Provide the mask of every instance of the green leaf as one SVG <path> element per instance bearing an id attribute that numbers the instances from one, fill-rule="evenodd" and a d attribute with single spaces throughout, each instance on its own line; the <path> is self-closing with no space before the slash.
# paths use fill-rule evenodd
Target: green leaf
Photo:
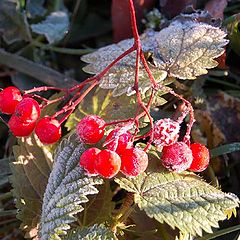
<path id="1" fill-rule="evenodd" d="M 40 217 L 42 201 L 46 185 L 51 171 L 53 159 L 52 160 L 52 155 L 44 145 L 39 141 L 35 135 L 32 136 L 18 139 L 18 145 L 13 148 L 15 160 L 11 165 L 12 174 L 11 179 L 12 184 L 13 188 L 13 193 L 16 198 L 16 206 L 19 210 L 16 217 L 22 221 L 20 228 L 26 231 L 28 235 L 34 228 L 38 228 Z"/>
<path id="2" fill-rule="evenodd" d="M 116 238 L 110 229 L 105 227 L 103 224 L 99 225 L 96 224 L 90 227 L 81 229 L 79 228 L 72 231 L 67 235 L 65 239 L 68 240 L 108 240 L 116 240 Z"/>
<path id="3" fill-rule="evenodd" d="M 18 7 L 16 2 L 8 0 L 1 0 L 0 3 L 0 34 L 3 35 L 3 39 L 9 44 L 19 40 L 24 40 L 29 41 L 31 38 L 31 36 L 26 16 L 25 14 L 21 13 Z"/>
<path id="4" fill-rule="evenodd" d="M 193 238 L 190 234 L 186 233 L 184 233 L 180 232 L 179 237 L 176 237 L 175 240 L 193 240 Z"/>
<path id="5" fill-rule="evenodd" d="M 216 27 L 207 24 L 194 21 L 186 17 L 185 22 L 183 19 L 179 20 L 174 20 L 170 25 L 159 32 L 149 31 L 145 33 L 141 36 L 141 42 L 143 50 L 149 56 L 149 66 L 157 82 L 160 82 L 166 78 L 168 73 L 170 77 L 176 77 L 182 79 L 195 79 L 197 76 L 208 73 L 206 69 L 216 67 L 218 63 L 213 59 L 219 56 L 224 52 L 224 47 L 229 41 L 223 38 L 226 36 L 225 32 Z M 136 51 L 132 52 L 134 53 L 129 54 L 112 67 L 104 76 L 101 80 L 100 87 L 106 89 L 113 89 L 113 96 L 118 96 L 125 93 L 129 96 L 135 92 L 131 89 L 134 85 Z M 115 44 L 104 47 L 93 53 L 88 54 L 82 57 L 82 60 L 89 64 L 82 69 L 88 73 L 95 74 L 100 73 L 104 69 L 114 60 L 128 49 L 133 46 L 133 39 L 127 39 Z M 148 76 L 141 63 L 140 65 L 139 74 L 139 90 L 143 93 L 148 90 L 151 86 Z"/>
<path id="6" fill-rule="evenodd" d="M 181 232 L 193 235 L 202 235 L 202 230 L 208 232 L 212 232 L 211 226 L 212 227 L 218 228 L 218 221 L 226 219 L 228 211 L 233 211 L 239 205 L 239 199 L 234 194 L 228 193 L 224 193 L 203 181 L 199 176 L 189 172 L 184 172 L 180 174 L 170 172 L 166 171 L 144 173 L 134 178 L 123 178 L 115 179 L 116 182 L 124 189 L 135 194 L 134 196 L 135 202 L 141 210 L 144 210 L 149 217 L 154 218 L 161 223 L 165 222 L 173 228 L 177 227 Z M 150 161 L 157 161 L 154 158 Z"/>
<path id="7" fill-rule="evenodd" d="M 105 184 L 98 187 L 99 192 L 98 195 L 94 195 L 89 197 L 89 201 L 85 206 L 85 208 L 83 212 L 79 215 L 79 219 L 83 219 L 82 220 L 81 222 L 83 226 L 89 226 L 97 223 L 99 224 L 105 222 L 111 218 L 111 214 L 114 209 L 116 203 L 112 201 L 113 195 L 113 194 L 110 187 L 109 181 L 106 181 Z"/>
<path id="8" fill-rule="evenodd" d="M 135 97 L 129 97 L 124 95 L 117 98 L 113 97 L 112 91 L 106 90 L 99 88 L 94 88 L 96 89 L 90 92 L 78 106 L 77 110 L 72 114 L 67 121 L 65 126 L 70 130 L 74 128 L 80 120 L 85 116 L 90 114 L 94 114 L 99 115 L 104 118 L 105 121 L 119 120 L 124 119 L 131 118 L 135 112 L 137 108 L 137 103 L 136 105 Z"/>
<path id="9" fill-rule="evenodd" d="M 238 231 L 240 230 L 240 225 L 236 225 L 236 226 L 231 227 L 217 231 L 211 234 L 204 235 L 203 237 L 200 237 L 194 240 L 205 240 L 216 239 L 218 237 L 226 235 L 233 232 Z"/>
<path id="10" fill-rule="evenodd" d="M 83 169 L 79 165 L 79 158 L 85 149 L 82 143 L 79 143 L 75 134 L 64 140 L 61 143 L 55 154 L 53 170 L 52 170 L 44 196 L 42 208 L 40 236 L 42 240 L 55 239 L 61 239 L 60 236 L 67 234 L 66 230 L 70 228 L 69 224 L 75 222 L 77 218 L 73 216 L 84 209 L 80 204 L 86 203 L 88 200 L 87 195 L 97 194 L 98 190 L 93 186 L 97 184 L 102 184 L 102 180 L 97 178 L 93 178 L 86 176 Z"/>
<path id="11" fill-rule="evenodd" d="M 226 26 L 228 31 L 228 35 L 230 40 L 230 45 L 233 50 L 239 55 L 240 55 L 240 33 L 239 29 L 240 19 L 240 15 L 239 13 L 232 16 L 225 20 L 226 22 Z"/>
<path id="12" fill-rule="evenodd" d="M 69 18 L 67 13 L 63 11 L 59 11 L 55 12 L 52 12 L 45 20 L 41 22 L 36 24 L 32 24 L 31 27 L 32 31 L 36 33 L 44 35 L 50 44 L 51 43 L 57 42 L 59 41 L 64 37 L 68 30 L 69 24 Z"/>
<path id="13" fill-rule="evenodd" d="M 216 157 L 224 154 L 231 153 L 236 151 L 240 151 L 240 143 L 238 142 L 234 142 L 236 143 L 232 143 L 224 145 L 218 147 L 213 149 L 210 151 L 211 157 Z"/>

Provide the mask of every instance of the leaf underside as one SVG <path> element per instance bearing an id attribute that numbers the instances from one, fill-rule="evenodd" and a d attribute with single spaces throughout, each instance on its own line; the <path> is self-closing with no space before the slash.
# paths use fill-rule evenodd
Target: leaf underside
<path id="1" fill-rule="evenodd" d="M 202 236 L 202 230 L 208 232 L 212 232 L 211 227 L 219 227 L 218 221 L 226 219 L 228 210 L 233 212 L 238 205 L 239 199 L 234 194 L 224 193 L 203 181 L 200 177 L 192 173 L 186 172 L 179 174 L 173 172 L 163 171 L 161 172 L 152 172 L 144 173 L 134 178 L 120 178 L 114 180 L 124 189 L 135 194 L 135 201 L 141 210 L 144 210 L 149 217 L 154 218 L 161 223 L 165 222 L 173 228 L 177 227 L 181 232 L 190 234 L 194 236 L 198 235 Z"/>
<path id="2" fill-rule="evenodd" d="M 17 147 L 15 145 L 13 149 L 15 160 L 11 165 L 11 169 L 12 173 L 11 180 L 12 183 L 14 196 L 16 197 L 16 206 L 19 210 L 17 216 L 22 222 L 20 228 L 26 232 L 26 236 L 30 237 L 34 237 L 36 235 L 39 223 L 40 217 L 42 200 L 47 183 L 51 170 L 53 160 L 52 155 L 44 145 L 39 141 L 35 135 L 24 138 L 19 138 Z"/>
<path id="3" fill-rule="evenodd" d="M 170 25 L 159 32 L 151 31 L 144 33 L 141 37 L 142 50 L 152 57 L 149 66 L 157 82 L 160 82 L 168 76 L 183 79 L 195 79 L 196 77 L 207 73 L 207 69 L 217 67 L 217 62 L 213 59 L 219 56 L 224 52 L 224 47 L 229 41 L 223 38 L 226 36 L 225 32 L 218 28 L 204 23 L 199 23 L 188 18 L 184 21 L 174 20 Z M 126 56 L 111 68 L 107 74 L 101 78 L 100 87 L 106 89 L 113 89 L 113 96 L 118 96 L 125 93 L 130 95 L 135 92 L 131 89 L 134 85 L 136 53 L 136 50 Z M 83 56 L 82 60 L 89 64 L 82 70 L 92 74 L 98 74 L 126 50 L 133 46 L 133 39 L 127 39 L 115 44 L 110 45 L 102 48 L 93 53 Z M 151 85 L 147 74 L 142 65 L 140 63 L 139 76 L 139 90 L 144 93 Z"/>
<path id="4" fill-rule="evenodd" d="M 76 229 L 70 232 L 69 233 L 64 239 L 69 240 L 109 240 L 116 240 L 111 230 L 107 228 L 103 225 L 98 225 L 96 224 L 92 226 L 87 228 L 80 229 Z"/>
<path id="5" fill-rule="evenodd" d="M 61 239 L 61 235 L 67 234 L 66 230 L 70 229 L 69 224 L 76 221 L 74 215 L 84 210 L 80 204 L 88 202 L 87 195 L 97 194 L 98 192 L 94 185 L 102 183 L 102 180 L 98 178 L 92 178 L 85 175 L 83 169 L 79 165 L 79 157 L 85 149 L 82 143 L 79 142 L 75 134 L 73 134 L 68 139 L 64 139 L 57 150 L 55 156 L 53 170 L 52 170 L 44 196 L 42 208 L 40 236 L 41 240 L 54 239 Z"/>

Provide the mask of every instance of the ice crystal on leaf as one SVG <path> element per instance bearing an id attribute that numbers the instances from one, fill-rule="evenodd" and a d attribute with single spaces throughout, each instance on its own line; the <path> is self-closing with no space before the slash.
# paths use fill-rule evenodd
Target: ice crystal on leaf
<path id="1" fill-rule="evenodd" d="M 148 60 L 150 69 L 157 82 L 162 82 L 168 75 L 182 79 L 194 79 L 198 76 L 207 73 L 207 69 L 217 67 L 217 62 L 213 59 L 219 56 L 224 52 L 224 47 L 229 41 L 223 38 L 226 36 L 225 32 L 218 28 L 202 22 L 196 22 L 190 18 L 173 20 L 170 25 L 159 32 L 151 31 L 145 32 L 141 37 L 142 51 L 151 57 Z M 134 93 L 133 87 L 134 83 L 136 55 L 136 50 L 123 58 L 108 71 L 102 78 L 100 83 L 100 87 L 106 89 L 113 89 L 113 95 L 118 96 L 125 93 L 129 95 Z M 120 55 L 133 46 L 133 39 L 127 39 L 115 44 L 110 45 L 102 48 L 93 53 L 83 56 L 82 60 L 89 64 L 83 69 L 87 72 L 93 74 L 98 74 Z M 142 63 L 140 63 L 139 70 L 139 91 L 146 92 L 151 86 L 148 76 L 144 68 Z"/>
<path id="2" fill-rule="evenodd" d="M 76 135 L 71 135 L 69 139 L 65 139 L 60 145 L 56 153 L 53 169 L 50 175 L 44 196 L 43 201 L 41 219 L 41 223 L 40 236 L 42 240 L 53 239 L 61 239 L 59 236 L 66 234 L 66 230 L 70 229 L 69 224 L 74 222 L 77 219 L 73 216 L 85 209 L 80 205 L 88 201 L 87 195 L 97 194 L 99 192 L 94 185 L 102 183 L 101 179 L 95 178 L 91 178 L 86 176 L 83 169 L 79 167 L 79 157 L 85 149 L 82 143 L 78 143 Z"/>
<path id="3" fill-rule="evenodd" d="M 181 231 L 185 233 L 189 233 L 194 236 L 198 235 L 202 236 L 202 230 L 208 232 L 212 232 L 211 227 L 219 228 L 218 221 L 226 219 L 228 211 L 232 213 L 239 203 L 239 200 L 236 195 L 229 193 L 225 193 L 204 182 L 200 177 L 192 173 L 184 172 L 180 174 L 165 171 L 163 172 L 154 172 L 144 173 L 134 178 L 120 178 L 115 180 L 120 186 L 122 188 L 130 192 L 134 193 L 135 202 L 141 210 L 144 210 L 149 217 L 154 218 L 161 223 L 165 222 L 173 228 L 177 227 Z"/>

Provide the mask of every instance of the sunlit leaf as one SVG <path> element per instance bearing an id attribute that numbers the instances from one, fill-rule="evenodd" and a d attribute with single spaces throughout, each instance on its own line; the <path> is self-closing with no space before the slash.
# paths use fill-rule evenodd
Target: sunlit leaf
<path id="1" fill-rule="evenodd" d="M 41 210 L 42 201 L 46 185 L 47 185 L 48 177 L 50 174 L 53 160 L 52 155 L 44 145 L 39 141 L 35 135 L 29 137 L 23 138 L 19 138 L 18 145 L 14 147 L 13 152 L 14 150 L 15 161 L 11 165 L 12 174 L 11 179 L 12 184 L 13 188 L 13 193 L 16 198 L 16 206 L 19 210 L 17 216 L 22 222 L 21 229 L 25 230 L 27 234 L 31 235 L 30 233 L 34 228 L 38 229 Z"/>
<path id="2" fill-rule="evenodd" d="M 163 29 L 159 32 L 149 31 L 145 33 L 141 36 L 141 42 L 143 50 L 148 56 L 149 66 L 157 82 L 160 82 L 166 78 L 167 74 L 172 77 L 176 77 L 182 79 L 195 79 L 196 77 L 207 73 L 207 69 L 216 67 L 218 63 L 214 59 L 221 55 L 224 51 L 224 47 L 229 41 L 225 39 L 226 33 L 220 29 L 212 26 L 206 23 L 201 23 L 186 17 L 186 20 L 180 19 L 174 20 L 168 27 Z M 118 96 L 125 93 L 129 95 L 134 93 L 133 89 L 135 72 L 136 53 L 135 51 L 126 56 L 110 69 L 101 80 L 100 87 L 106 89 L 113 89 L 113 96 Z M 89 73 L 96 74 L 100 72 L 110 64 L 115 59 L 123 53 L 133 45 L 133 39 L 127 39 L 115 44 L 104 47 L 93 53 L 88 54 L 82 57 L 82 60 L 89 64 L 83 69 Z M 139 90 L 143 93 L 152 86 L 142 64 L 140 64 L 139 75 Z"/>
<path id="3" fill-rule="evenodd" d="M 165 222 L 173 228 L 177 228 L 184 233 L 188 233 L 194 236 L 197 235 L 202 235 L 202 231 L 212 232 L 212 227 L 219 228 L 218 221 L 227 219 L 226 211 L 232 211 L 239 205 L 239 200 L 236 195 L 222 192 L 221 190 L 217 189 L 203 181 L 199 176 L 189 172 L 184 172 L 180 174 L 164 170 L 157 172 L 150 172 L 144 173 L 134 178 L 120 178 L 115 180 L 120 186 L 122 188 L 130 192 L 134 193 L 135 202 L 141 210 L 144 210 L 149 217 L 154 218 L 161 223 Z M 156 158 L 152 158 L 151 161 L 156 161 Z"/>

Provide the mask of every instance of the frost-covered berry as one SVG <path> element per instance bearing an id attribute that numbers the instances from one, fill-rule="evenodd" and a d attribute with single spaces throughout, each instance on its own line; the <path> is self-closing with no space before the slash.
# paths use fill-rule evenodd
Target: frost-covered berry
<path id="1" fill-rule="evenodd" d="M 97 148 L 90 148 L 83 152 L 80 158 L 80 166 L 86 170 L 88 174 L 94 175 L 98 173 L 96 172 L 95 167 L 95 163 L 97 155 L 101 150 Z"/>
<path id="2" fill-rule="evenodd" d="M 119 171 L 121 166 L 121 159 L 119 155 L 116 152 L 106 149 L 104 150 L 103 150 L 97 155 L 95 163 L 95 169 L 98 174 L 105 178 L 111 178 L 115 176 Z"/>
<path id="3" fill-rule="evenodd" d="M 11 86 L 4 89 L 0 92 L 0 110 L 2 113 L 9 114 L 13 114 L 15 110 L 17 104 L 22 100 L 22 96 L 19 89 L 15 87 Z"/>
<path id="4" fill-rule="evenodd" d="M 56 119 L 46 116 L 44 117 L 38 121 L 35 130 L 35 132 L 41 142 L 45 144 L 51 144 L 56 142 L 60 139 L 61 135 L 61 127 L 60 123 Z"/>
<path id="5" fill-rule="evenodd" d="M 148 165 L 148 156 L 146 152 L 139 148 L 131 148 L 129 149 L 125 149 L 125 150 L 121 156 L 122 163 L 121 164 L 121 171 L 124 175 L 132 177 L 136 176 L 145 171 Z"/>
<path id="6" fill-rule="evenodd" d="M 107 135 L 104 146 L 108 149 L 116 152 L 121 155 L 125 150 L 127 148 L 133 147 L 132 146 L 133 144 L 131 140 L 132 139 L 132 135 L 129 131 L 125 131 L 121 128 L 117 128 L 113 130 Z"/>
<path id="7" fill-rule="evenodd" d="M 105 128 L 105 121 L 101 118 L 99 116 L 93 115 L 89 115 L 85 117 L 78 123 L 77 128 L 77 133 L 80 139 L 83 143 L 90 144 L 94 144 L 101 140 L 104 134 Z"/>
<path id="8" fill-rule="evenodd" d="M 12 115 L 8 123 L 9 128 L 13 135 L 17 137 L 24 137 L 30 135 L 33 131 L 35 127 L 36 123 L 36 122 L 25 123 L 20 121 L 18 117 L 14 115 Z"/>
<path id="9" fill-rule="evenodd" d="M 199 143 L 194 143 L 190 145 L 191 151 L 192 149 L 193 160 L 190 167 L 189 166 L 189 170 L 196 172 L 200 172 L 205 170 L 208 166 L 209 164 L 210 156 L 209 151 L 207 147 Z"/>
<path id="10" fill-rule="evenodd" d="M 27 98 L 23 98 L 18 104 L 16 107 L 15 111 L 13 114 L 17 117 L 19 121 L 26 124 L 35 122 L 39 119 L 41 110 L 40 111 L 40 107 L 37 101 L 32 98 L 28 97 Z"/>
<path id="11" fill-rule="evenodd" d="M 165 118 L 159 120 L 154 123 L 154 130 L 153 128 L 154 134 L 154 144 L 158 147 L 171 145 L 176 142 L 177 142 L 179 135 L 180 126 L 179 123 L 169 118 Z"/>
<path id="12" fill-rule="evenodd" d="M 190 149 L 186 143 L 182 142 L 177 142 L 173 144 L 168 146 L 164 146 L 162 150 L 162 154 L 161 158 L 163 166 L 170 170 L 171 171 L 180 172 L 184 171 L 189 168 L 193 160 L 193 157 L 191 149 Z"/>

